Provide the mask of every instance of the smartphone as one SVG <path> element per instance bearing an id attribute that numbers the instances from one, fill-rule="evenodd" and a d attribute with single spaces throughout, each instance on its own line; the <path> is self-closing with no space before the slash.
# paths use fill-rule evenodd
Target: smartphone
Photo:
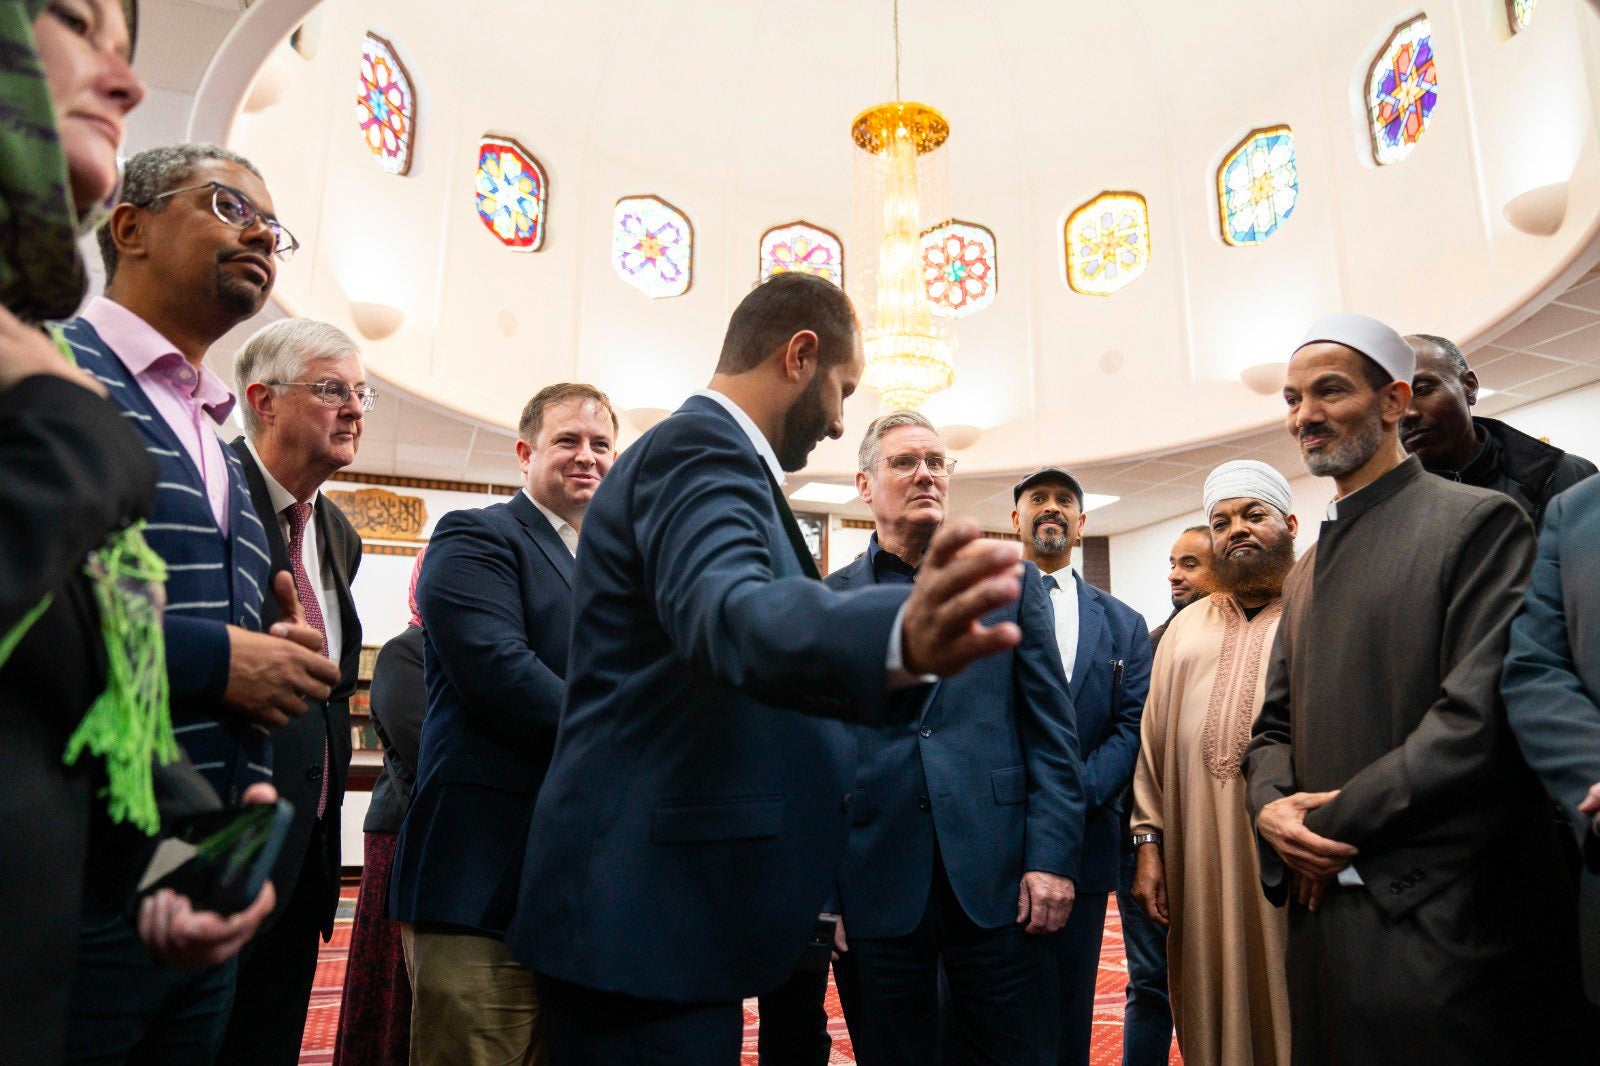
<path id="1" fill-rule="evenodd" d="M 243 910 L 255 901 L 272 870 L 294 817 L 292 804 L 280 799 L 274 804 L 260 804 L 178 817 L 163 827 L 163 837 L 156 844 L 135 892 L 139 899 L 162 888 L 170 888 L 188 898 L 196 910 L 208 910 L 227 915 Z"/>

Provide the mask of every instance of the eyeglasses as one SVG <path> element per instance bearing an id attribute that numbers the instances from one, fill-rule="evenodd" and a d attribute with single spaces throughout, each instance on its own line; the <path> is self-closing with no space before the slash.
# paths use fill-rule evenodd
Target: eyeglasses
<path id="1" fill-rule="evenodd" d="M 379 393 L 371 387 L 363 386 L 353 389 L 344 382 L 330 379 L 318 382 L 293 382 L 269 381 L 265 384 L 276 387 L 307 387 L 326 405 L 333 408 L 343 407 L 353 396 L 360 400 L 363 412 L 371 412 Z"/>
<path id="2" fill-rule="evenodd" d="M 948 478 L 954 471 L 958 461 L 939 455 L 933 455 L 924 457 L 907 454 L 885 457 L 875 462 L 884 463 L 888 470 L 898 477 L 909 478 L 915 476 L 919 468 L 925 466 L 930 476 L 939 479 Z"/>
<path id="3" fill-rule="evenodd" d="M 273 255 L 286 263 L 301 246 L 294 236 L 273 216 L 263 215 L 249 198 L 238 190 L 221 183 L 213 181 L 168 191 L 134 206 L 147 207 L 160 200 L 183 193 L 208 188 L 212 189 L 211 208 L 216 217 L 225 224 L 240 230 L 248 229 L 258 218 L 268 229 L 274 238 Z"/>

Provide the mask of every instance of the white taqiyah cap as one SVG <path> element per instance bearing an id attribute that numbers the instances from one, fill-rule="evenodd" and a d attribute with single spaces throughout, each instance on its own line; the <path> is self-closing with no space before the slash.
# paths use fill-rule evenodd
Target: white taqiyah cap
<path id="1" fill-rule="evenodd" d="M 1274 507 L 1287 517 L 1292 507 L 1290 488 L 1285 478 L 1274 468 L 1263 462 L 1246 459 L 1224 462 L 1208 475 L 1203 489 L 1204 506 L 1208 519 L 1218 503 L 1225 500 L 1239 498 L 1257 499 Z"/>
<path id="2" fill-rule="evenodd" d="M 1355 350 L 1367 356 L 1388 372 L 1393 379 L 1410 383 L 1415 373 L 1415 353 L 1409 344 L 1391 327 L 1373 318 L 1355 313 L 1341 312 L 1324 316 L 1313 325 L 1295 351 L 1315 343 L 1334 342 Z"/>

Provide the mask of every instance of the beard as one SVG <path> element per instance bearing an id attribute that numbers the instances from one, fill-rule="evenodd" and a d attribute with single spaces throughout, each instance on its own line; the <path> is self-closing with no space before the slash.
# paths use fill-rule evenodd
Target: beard
<path id="1" fill-rule="evenodd" d="M 216 283 L 218 301 L 222 309 L 231 314 L 247 317 L 260 311 L 270 291 L 271 285 L 261 286 L 231 273 L 224 266 L 224 257 L 218 256 Z"/>
<path id="2" fill-rule="evenodd" d="M 821 395 L 824 379 L 820 369 L 808 387 L 786 412 L 783 425 L 782 439 L 774 449 L 784 472 L 795 472 L 804 468 L 810 453 L 827 432 L 828 419 L 823 409 Z"/>
<path id="3" fill-rule="evenodd" d="M 1340 477 L 1359 469 L 1373 456 L 1381 444 L 1383 430 L 1381 417 L 1374 411 L 1371 418 L 1359 426 L 1349 430 L 1316 455 L 1307 456 L 1305 460 L 1308 471 L 1315 476 Z"/>
<path id="4" fill-rule="evenodd" d="M 1032 546 L 1039 555 L 1054 556 L 1068 549 L 1068 538 L 1065 531 L 1066 521 L 1064 517 L 1054 514 L 1046 513 L 1035 518 L 1032 524 L 1031 533 Z M 1048 533 L 1040 534 L 1039 527 L 1046 522 L 1055 522 L 1062 531 L 1052 534 Z"/>
<path id="5" fill-rule="evenodd" d="M 1233 595 L 1254 598 L 1264 596 L 1275 598 L 1281 594 L 1285 579 L 1294 562 L 1294 548 L 1293 539 L 1285 528 L 1257 551 L 1241 555 L 1229 552 L 1217 557 L 1213 565 L 1213 572 L 1221 588 Z"/>

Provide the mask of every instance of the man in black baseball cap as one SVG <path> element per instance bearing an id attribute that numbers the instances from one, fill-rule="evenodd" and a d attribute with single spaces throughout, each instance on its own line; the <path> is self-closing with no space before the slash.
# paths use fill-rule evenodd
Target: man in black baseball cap
<path id="1" fill-rule="evenodd" d="M 1071 565 L 1073 549 L 1081 543 L 1085 522 L 1083 488 L 1071 471 L 1048 465 L 1021 479 L 1014 488 L 1013 529 L 1021 536 L 1024 558 L 1039 567 L 1055 613 L 1057 642 L 1077 718 L 1077 737 L 1084 766 L 1085 822 L 1075 905 L 1065 927 L 1051 938 L 1060 977 L 1061 1030 L 1060 1063 L 1088 1065 L 1096 978 L 1108 896 L 1118 884 L 1123 833 L 1118 801 L 1130 781 L 1137 757 L 1141 716 L 1149 684 L 1152 656 L 1146 623 L 1134 609 L 1082 580 Z"/>

